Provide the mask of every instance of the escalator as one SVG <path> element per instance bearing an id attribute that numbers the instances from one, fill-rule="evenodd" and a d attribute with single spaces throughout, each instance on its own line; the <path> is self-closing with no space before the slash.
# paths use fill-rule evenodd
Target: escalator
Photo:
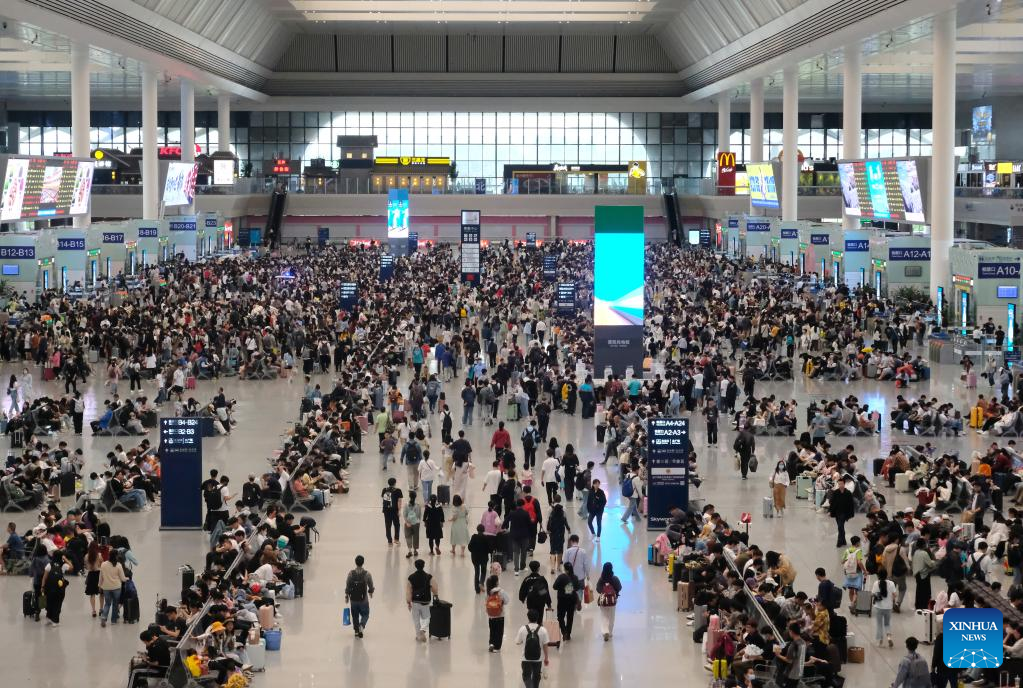
<path id="1" fill-rule="evenodd" d="M 667 237 L 669 242 L 680 247 L 684 247 L 686 242 L 683 235 L 680 211 L 680 204 L 676 193 L 673 189 L 664 192 L 663 196 L 664 210 L 666 221 Z"/>
<path id="2" fill-rule="evenodd" d="M 278 248 L 280 244 L 280 235 L 287 202 L 288 193 L 286 187 L 280 186 L 274 189 L 271 196 L 271 200 L 263 235 L 263 245 L 272 250 Z"/>

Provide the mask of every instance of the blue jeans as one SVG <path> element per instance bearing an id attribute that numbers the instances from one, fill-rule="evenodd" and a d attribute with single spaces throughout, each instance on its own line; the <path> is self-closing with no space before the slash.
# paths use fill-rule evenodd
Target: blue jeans
<path id="1" fill-rule="evenodd" d="M 421 483 L 422 494 L 421 497 L 424 503 L 429 500 L 432 493 L 432 480 L 422 480 Z"/>
<path id="2" fill-rule="evenodd" d="M 100 616 L 102 620 L 106 621 L 109 615 L 110 619 L 113 623 L 117 623 L 119 616 L 121 589 L 103 590 L 103 604 Z"/>
<path id="3" fill-rule="evenodd" d="M 474 408 L 474 405 L 468 404 L 470 405 L 464 405 L 463 407 L 462 426 L 471 426 Z"/>
<path id="4" fill-rule="evenodd" d="M 146 507 L 147 503 L 146 493 L 140 489 L 130 489 L 132 490 L 127 490 L 122 494 L 120 501 L 131 508 L 142 509 Z"/>
<path id="5" fill-rule="evenodd" d="M 630 517 L 641 518 L 638 510 L 639 502 L 639 498 L 635 497 L 629 497 L 629 505 L 625 513 L 621 519 L 623 523 L 628 521 Z"/>
<path id="6" fill-rule="evenodd" d="M 588 513 L 587 510 L 586 505 L 589 489 L 584 489 L 579 491 L 579 497 L 580 505 L 577 514 L 579 517 L 586 518 Z"/>
<path id="7" fill-rule="evenodd" d="M 369 602 L 368 600 L 360 602 L 351 602 L 350 607 L 352 619 L 353 629 L 356 633 L 365 628 L 368 622 L 369 612 Z"/>

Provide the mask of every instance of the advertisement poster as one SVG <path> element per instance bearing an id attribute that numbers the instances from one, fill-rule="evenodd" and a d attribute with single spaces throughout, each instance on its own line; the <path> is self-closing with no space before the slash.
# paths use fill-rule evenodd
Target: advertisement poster
<path id="1" fill-rule="evenodd" d="M 852 163 L 842 163 L 838 164 L 840 182 L 843 196 L 844 214 L 857 217 L 861 215 L 859 200 L 859 193 L 855 168 Z"/>
<path id="2" fill-rule="evenodd" d="M 409 230 L 409 218 L 410 204 L 408 191 L 403 189 L 392 189 L 388 191 L 387 212 L 387 231 L 388 239 L 407 239 Z"/>
<path id="3" fill-rule="evenodd" d="M 666 528 L 671 510 L 675 508 L 687 509 L 689 501 L 688 458 L 691 447 L 688 432 L 688 418 L 651 418 L 648 422 L 647 453 L 648 483 L 647 487 L 648 505 L 648 530 L 658 530 Z"/>
<path id="4" fill-rule="evenodd" d="M 227 160 L 215 159 L 213 162 L 213 185 L 230 185 L 234 183 L 234 169 L 235 165 L 234 160 Z"/>
<path id="5" fill-rule="evenodd" d="M 26 189 L 29 164 L 29 159 L 9 158 L 5 172 L 2 197 L 0 197 L 0 221 L 18 220 L 21 216 L 23 201 Z"/>
<path id="6" fill-rule="evenodd" d="M 867 184 L 867 189 L 870 199 L 874 217 L 878 219 L 890 219 L 890 212 L 888 202 L 887 186 L 885 182 L 885 176 L 881 160 L 867 160 L 864 165 Z"/>
<path id="7" fill-rule="evenodd" d="M 163 204 L 168 207 L 192 204 L 194 197 L 197 169 L 194 163 L 172 161 L 168 163 L 167 174 L 163 196 Z"/>
<path id="8" fill-rule="evenodd" d="M 904 209 L 904 217 L 907 222 L 925 223 L 925 215 L 916 160 L 898 160 L 896 164 L 897 175 L 900 187 Z"/>
<path id="9" fill-rule="evenodd" d="M 624 375 L 628 366 L 640 374 L 645 353 L 643 341 L 645 269 L 645 243 L 642 206 L 596 206 L 595 212 L 594 287 L 594 375 L 603 379 L 605 368 L 610 367 L 615 375 Z"/>
<path id="10" fill-rule="evenodd" d="M 75 174 L 75 179 L 71 204 L 69 210 L 69 214 L 74 215 L 81 215 L 88 212 L 95 164 L 91 162 L 79 162 Z"/>

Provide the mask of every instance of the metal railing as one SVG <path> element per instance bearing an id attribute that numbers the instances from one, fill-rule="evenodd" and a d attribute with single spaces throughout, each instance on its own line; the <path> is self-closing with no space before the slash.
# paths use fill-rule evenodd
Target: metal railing
<path id="1" fill-rule="evenodd" d="M 1023 198 L 1023 188 L 1004 188 L 1000 187 L 992 188 L 970 187 L 957 187 L 954 194 L 958 197 L 985 198 L 989 197 L 994 198 L 1003 198 L 1016 199 Z"/>

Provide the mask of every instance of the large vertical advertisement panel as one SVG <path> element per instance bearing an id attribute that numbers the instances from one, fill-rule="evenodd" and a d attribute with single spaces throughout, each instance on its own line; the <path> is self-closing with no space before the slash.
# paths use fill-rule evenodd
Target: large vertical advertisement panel
<path id="1" fill-rule="evenodd" d="M 391 253 L 400 256 L 408 255 L 408 241 L 410 221 L 410 205 L 408 189 L 392 189 L 388 191 L 387 214 L 387 235 Z"/>
<path id="2" fill-rule="evenodd" d="M 595 211 L 594 295 L 594 375 L 602 378 L 608 366 L 615 375 L 624 375 L 630 365 L 635 373 L 641 373 L 644 354 L 643 336 L 645 269 L 645 242 L 643 222 L 643 208 L 639 206 L 596 206 Z"/>
<path id="3" fill-rule="evenodd" d="M 479 284 L 481 272 L 480 267 L 480 254 L 481 232 L 480 210 L 462 210 L 461 215 L 461 281 L 473 284 Z"/>

